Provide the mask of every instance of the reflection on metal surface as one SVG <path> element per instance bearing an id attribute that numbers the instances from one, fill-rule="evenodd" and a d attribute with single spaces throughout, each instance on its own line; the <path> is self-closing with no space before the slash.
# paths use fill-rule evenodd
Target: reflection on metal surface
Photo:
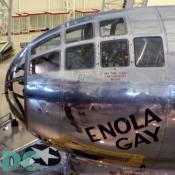
<path id="1" fill-rule="evenodd" d="M 128 85 L 123 85 L 123 88 L 117 87 L 115 83 L 102 84 L 92 83 L 81 82 L 73 83 L 49 78 L 41 80 L 40 76 L 34 81 L 31 76 L 26 92 L 27 96 L 29 126 L 36 132 L 48 139 L 55 140 L 52 142 L 59 147 L 73 153 L 97 160 L 101 160 L 114 163 L 140 167 L 142 163 L 151 166 L 153 162 L 159 154 L 163 137 L 167 114 L 164 110 L 166 102 L 166 98 L 157 96 L 150 96 L 150 89 L 153 91 L 154 87 L 135 87 L 131 85 L 129 89 L 127 89 Z M 131 152 L 139 156 L 134 160 L 123 160 L 111 157 L 111 153 L 114 155 L 120 151 L 124 154 L 128 154 L 131 159 Z M 73 143 L 69 140 L 63 146 L 60 142 L 56 143 L 60 136 L 68 135 L 76 139 Z M 45 90 L 47 83 L 52 91 L 49 92 Z M 134 88 L 135 95 L 131 95 L 129 94 Z M 109 156 L 105 151 L 112 151 Z M 166 87 L 163 87 L 162 91 L 166 92 Z M 146 147 L 150 148 L 148 152 L 145 151 Z M 137 90 L 135 89 L 142 89 L 141 93 Z M 142 90 L 147 89 L 145 94 Z M 99 144 L 101 140 L 104 144 Z M 51 117 L 53 121 L 49 121 Z M 40 127 L 44 125 L 44 129 Z M 91 146 L 92 143 L 95 147 Z M 45 84 L 42 82 L 48 82 Z"/>
<path id="2" fill-rule="evenodd" d="M 166 41 L 165 36 L 166 30 L 163 34 L 161 30 L 165 18 L 164 11 L 168 11 L 169 19 L 171 19 L 174 14 L 175 7 L 152 7 L 141 9 L 138 8 L 121 11 L 114 11 L 95 15 L 71 22 L 54 29 L 42 35 L 29 44 L 16 58 L 9 69 L 6 80 L 6 96 L 12 111 L 29 129 L 29 130 L 39 138 L 52 144 L 74 155 L 94 160 L 97 164 L 106 162 L 112 164 L 151 168 L 169 168 L 174 169 L 175 157 L 171 155 L 175 151 L 173 134 L 175 126 L 174 120 L 175 108 L 175 99 L 174 69 L 167 69 L 174 59 L 174 53 L 173 47 L 167 49 L 165 46 L 170 46 L 172 41 Z M 139 33 L 143 35 L 159 36 L 164 47 L 159 47 L 165 51 L 157 49 L 157 57 L 154 61 L 167 57 L 165 64 L 148 64 L 144 60 L 138 69 L 136 63 L 138 62 L 134 56 L 134 42 L 133 38 L 138 38 Z M 111 41 L 126 40 L 128 41 L 127 57 L 131 60 L 124 66 L 118 66 L 115 62 L 119 58 L 114 54 L 113 61 L 106 59 L 110 52 L 101 59 L 102 43 Z M 99 31 L 100 22 L 105 19 L 112 19 L 116 16 L 126 20 L 127 33 L 120 36 L 101 37 Z M 66 43 L 65 38 L 66 32 L 77 26 L 83 26 L 92 22 L 93 31 L 98 31 L 94 36 L 78 42 Z M 77 60 L 81 61 L 82 54 L 80 49 L 87 45 L 93 44 L 94 48 L 94 66 L 86 67 L 85 63 L 81 63 L 82 66 L 77 65 L 76 70 L 70 68 L 66 69 L 66 57 L 68 52 L 72 62 Z M 31 50 L 47 39 L 58 34 L 59 34 L 61 41 L 60 45 L 38 54 L 32 55 Z M 60 62 L 60 69 L 47 68 L 52 61 L 52 57 L 44 57 L 51 53 L 59 53 Z M 46 65 L 42 67 L 42 71 L 38 73 L 31 70 L 31 62 L 34 67 L 44 60 Z M 143 59 L 150 60 L 152 56 L 149 51 L 155 48 L 149 46 L 149 49 L 144 49 L 146 55 Z M 126 52 L 126 44 L 121 44 L 120 49 L 122 52 Z M 146 22 L 146 26 L 139 18 L 141 13 Z M 121 60 L 125 59 L 126 54 L 119 54 Z M 105 66 L 101 64 L 106 58 Z M 39 60 L 42 54 L 43 59 Z M 34 59 L 37 64 L 33 64 Z M 158 11 L 161 15 L 157 15 Z"/>

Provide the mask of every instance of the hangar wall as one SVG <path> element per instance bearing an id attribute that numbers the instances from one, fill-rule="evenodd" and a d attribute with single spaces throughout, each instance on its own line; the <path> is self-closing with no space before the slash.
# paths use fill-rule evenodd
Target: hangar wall
<path id="1" fill-rule="evenodd" d="M 17 0 L 13 0 L 13 14 L 24 12 L 45 11 L 52 11 L 57 10 L 59 11 L 64 10 L 63 0 Z M 84 9 L 85 6 L 85 9 L 92 9 L 93 6 L 93 9 L 101 9 L 102 0 L 83 0 L 75 0 L 75 8 L 78 9 Z M 37 1 L 37 3 L 35 2 Z"/>

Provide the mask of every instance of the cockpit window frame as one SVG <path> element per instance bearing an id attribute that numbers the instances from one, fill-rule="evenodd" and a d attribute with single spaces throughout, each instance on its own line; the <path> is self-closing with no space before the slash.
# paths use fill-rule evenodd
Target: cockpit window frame
<path id="1" fill-rule="evenodd" d="M 91 40 L 93 40 L 95 36 L 95 29 L 94 22 L 92 21 L 86 21 L 85 23 L 81 23 L 70 27 L 65 28 L 64 35 L 64 42 L 66 45 L 73 44 L 77 42 L 81 42 Z M 87 25 L 90 24 L 92 25 L 92 38 L 84 39 L 79 41 L 75 41 L 69 42 L 67 40 L 67 31 L 75 29 L 77 29 L 77 30 L 83 26 Z"/>
<path id="2" fill-rule="evenodd" d="M 130 46 L 130 40 L 126 38 L 113 38 L 115 39 L 106 40 L 102 40 L 100 43 L 100 67 L 103 69 L 113 69 L 113 68 L 117 69 L 121 69 L 130 67 L 131 63 L 130 64 L 131 59 Z M 102 64 L 102 49 L 101 45 L 105 42 L 120 41 L 122 40 L 125 40 L 127 43 L 128 59 L 128 65 L 126 66 L 112 66 L 104 67 Z"/>
<path id="3" fill-rule="evenodd" d="M 30 55 L 33 56 L 39 56 L 39 55 L 47 52 L 48 51 L 59 48 L 61 46 L 62 42 L 62 37 L 61 32 L 55 32 L 57 33 L 53 33 L 49 35 L 49 33 L 47 37 L 47 34 L 44 38 L 40 38 L 40 40 L 32 45 L 30 51 Z M 33 54 L 33 52 L 32 54 L 33 50 L 40 46 L 42 44 L 46 43 L 55 38 L 57 37 L 61 37 L 60 38 L 59 46 L 58 44 L 56 47 L 46 50 L 42 52 Z"/>
<path id="4" fill-rule="evenodd" d="M 62 51 L 61 48 L 56 48 L 58 49 L 52 49 L 45 52 L 37 55 L 33 55 L 31 59 L 29 60 L 28 65 L 27 74 L 32 75 L 43 75 L 54 72 L 57 72 L 61 71 L 62 68 L 61 63 L 62 62 L 61 58 L 62 60 L 61 55 Z M 43 56 L 47 54 L 54 53 L 54 52 L 57 53 L 55 52 L 59 53 L 60 58 L 59 61 L 59 65 L 60 65 L 58 70 L 54 71 L 50 71 L 45 73 L 40 73 L 32 74 L 30 71 L 30 66 L 33 60 L 37 59 L 39 57 Z"/>
<path id="5" fill-rule="evenodd" d="M 155 35 L 153 36 L 138 36 L 133 38 L 133 42 L 134 56 L 134 66 L 139 69 L 148 68 L 149 69 L 153 68 L 158 69 L 156 68 L 161 68 L 165 67 L 166 63 L 165 49 L 164 44 L 163 37 L 159 35 Z M 160 38 L 161 40 L 162 47 L 163 51 L 163 61 L 164 61 L 162 65 L 160 66 L 140 66 L 136 65 L 136 51 L 135 44 L 135 40 L 139 38 Z"/>
<path id="6" fill-rule="evenodd" d="M 99 36 L 102 38 L 117 37 L 124 36 L 128 34 L 128 27 L 126 17 L 122 16 L 117 16 L 119 17 L 108 18 L 104 20 L 105 19 L 101 19 L 98 21 L 99 29 Z M 109 21 L 116 20 L 117 19 L 123 19 L 124 24 L 125 28 L 123 29 L 125 29 L 125 33 L 124 34 L 116 35 L 110 35 L 102 36 L 101 29 L 101 22 Z"/>
<path id="7" fill-rule="evenodd" d="M 77 71 L 86 70 L 84 71 L 88 70 L 91 70 L 95 68 L 96 66 L 95 62 L 96 64 L 96 52 L 97 54 L 96 45 L 94 42 L 94 41 L 90 41 L 85 43 L 84 42 L 80 42 L 80 43 L 75 45 L 75 44 L 72 45 L 65 48 L 64 51 L 64 70 L 67 71 Z M 92 44 L 94 49 L 93 55 L 94 53 L 93 58 L 94 56 L 93 65 L 91 68 L 87 68 L 75 69 L 67 69 L 66 66 L 66 53 L 67 49 L 74 47 L 77 47 L 83 45 L 87 45 L 90 44 L 88 45 Z"/>

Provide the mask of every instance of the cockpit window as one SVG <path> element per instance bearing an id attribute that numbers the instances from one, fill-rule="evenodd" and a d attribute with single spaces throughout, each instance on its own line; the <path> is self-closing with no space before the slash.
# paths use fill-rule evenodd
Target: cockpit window
<path id="1" fill-rule="evenodd" d="M 124 67 L 129 65 L 129 53 L 128 44 L 128 40 L 122 39 L 121 40 L 107 41 L 102 42 L 101 45 L 101 53 L 102 67 Z"/>
<path id="2" fill-rule="evenodd" d="M 140 38 L 135 38 L 134 41 L 135 59 L 135 65 L 138 67 L 160 67 L 164 66 L 165 62 L 164 55 L 163 43 L 161 37 L 138 37 Z"/>
<path id="3" fill-rule="evenodd" d="M 91 23 L 83 25 L 81 25 L 81 26 L 69 29 L 66 32 L 66 42 L 68 43 L 75 42 L 83 40 L 85 40 L 93 38 L 93 27 Z"/>
<path id="4" fill-rule="evenodd" d="M 32 48 L 31 53 L 32 55 L 39 54 L 40 54 L 47 51 L 51 49 L 53 49 L 57 47 L 61 44 L 61 39 L 60 34 L 56 34 L 54 35 L 53 35 L 49 37 L 46 37 L 48 38 L 42 40 L 38 43 Z"/>
<path id="5" fill-rule="evenodd" d="M 126 29 L 126 25 L 123 18 L 117 18 L 115 19 L 108 20 L 102 21 L 100 23 L 100 35 L 103 37 L 110 36 L 119 35 L 123 35 L 127 33 Z"/>
<path id="6" fill-rule="evenodd" d="M 31 61 L 30 68 L 30 73 L 33 74 L 42 74 L 54 71 L 58 71 L 60 68 L 60 52 L 56 51 L 53 52 L 41 55 L 35 58 Z"/>
<path id="7" fill-rule="evenodd" d="M 95 61 L 94 54 L 94 44 L 87 44 L 83 45 L 80 45 L 72 47 L 66 49 L 66 68 L 67 70 L 84 69 L 88 69 L 93 68 L 94 64 L 94 59 Z"/>

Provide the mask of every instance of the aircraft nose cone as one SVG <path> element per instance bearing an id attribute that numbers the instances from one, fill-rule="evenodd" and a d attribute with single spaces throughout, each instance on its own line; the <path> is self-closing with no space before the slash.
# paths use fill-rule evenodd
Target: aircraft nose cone
<path id="1" fill-rule="evenodd" d="M 6 77 L 5 86 L 5 90 L 6 98 L 9 104 L 9 106 L 13 114 L 18 118 L 24 123 L 26 123 L 25 112 L 24 98 L 25 96 L 24 88 L 25 84 L 25 62 L 26 58 L 25 54 L 25 50 L 24 50 L 20 53 L 19 53 L 10 66 L 7 72 Z"/>

